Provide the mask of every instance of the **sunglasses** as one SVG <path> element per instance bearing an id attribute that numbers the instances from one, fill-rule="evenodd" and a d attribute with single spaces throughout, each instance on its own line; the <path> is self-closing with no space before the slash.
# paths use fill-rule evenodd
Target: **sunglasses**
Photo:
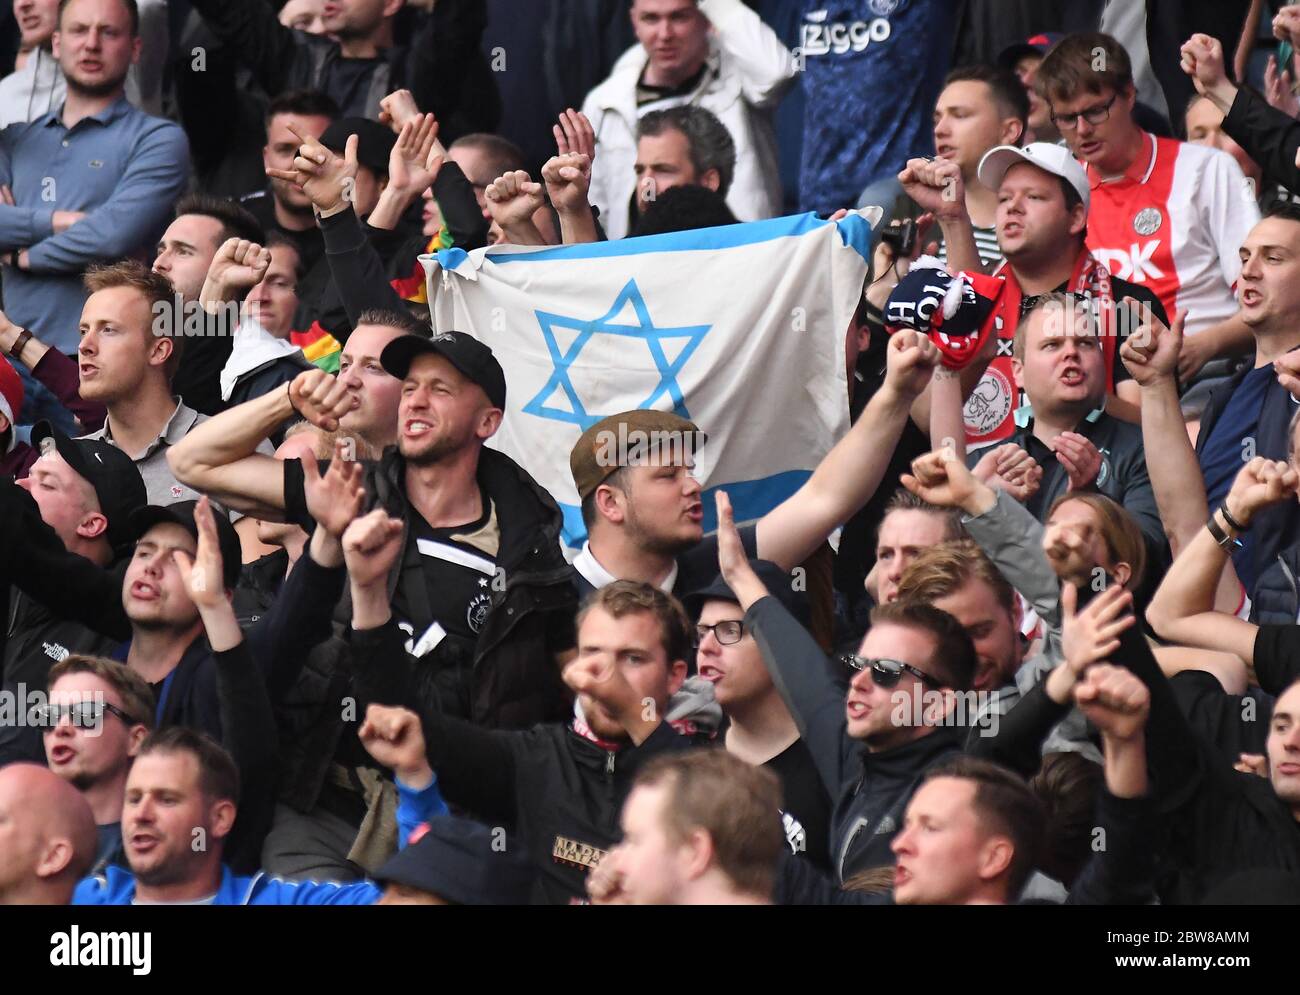
<path id="1" fill-rule="evenodd" d="M 33 707 L 31 714 L 39 726 L 52 729 L 59 725 L 63 718 L 67 717 L 76 728 L 95 728 L 102 722 L 105 712 L 113 714 L 129 726 L 139 724 L 139 720 L 135 719 L 127 713 L 109 703 L 101 701 L 92 701 L 65 705 L 51 704 Z"/>
<path id="2" fill-rule="evenodd" d="M 869 670 L 874 683 L 884 689 L 891 689 L 898 684 L 904 672 L 909 673 L 925 684 L 937 688 L 944 686 L 939 681 L 917 668 L 898 660 L 886 658 L 868 658 L 852 654 L 845 654 L 839 658 L 848 667 L 857 671 Z"/>

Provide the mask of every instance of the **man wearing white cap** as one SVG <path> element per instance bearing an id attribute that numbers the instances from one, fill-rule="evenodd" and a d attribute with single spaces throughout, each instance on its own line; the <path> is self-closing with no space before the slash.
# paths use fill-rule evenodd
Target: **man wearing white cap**
<path id="1" fill-rule="evenodd" d="M 1114 276 L 1090 253 L 1085 244 L 1090 203 L 1089 184 L 1084 170 L 1064 146 L 1039 142 L 1024 147 L 998 146 L 986 153 L 978 167 L 979 181 L 998 194 L 995 228 L 1004 263 L 993 272 L 1008 283 L 1000 302 L 999 351 L 964 409 L 967 441 L 972 448 L 1003 440 L 1014 432 L 1024 400 L 1015 389 L 1011 366 L 1011 344 L 1020 319 L 1043 293 L 1062 292 L 1097 302 L 1102 308 L 1131 296 L 1141 307 L 1148 307 L 1164 325 L 1169 320 L 1157 296 L 1148 288 Z M 1135 324 L 1118 321 L 1113 335 L 1102 340 L 1107 374 L 1106 412 L 1126 420 L 1137 421 L 1138 390 L 1117 356 L 1120 340 Z"/>

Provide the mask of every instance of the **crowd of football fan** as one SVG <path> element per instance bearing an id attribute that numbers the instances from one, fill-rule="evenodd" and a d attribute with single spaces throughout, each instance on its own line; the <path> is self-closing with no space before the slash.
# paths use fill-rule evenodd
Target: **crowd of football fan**
<path id="1" fill-rule="evenodd" d="M 14 0 L 0 30 L 0 234 L 0 591 L 0 903 L 111 904 L 789 903 L 793 904 L 1300 902 L 1300 213 L 1300 104 L 1295 85 L 1300 8 L 1255 0 L 171 0 Z M 587 541 L 566 556 L 556 498 L 493 444 L 511 387 L 491 348 L 462 331 L 431 328 L 421 255 L 442 249 L 594 243 L 816 211 L 831 223 L 868 204 L 883 208 L 871 268 L 844 341 L 850 427 L 791 498 L 738 526 L 724 489 L 707 495 L 719 527 L 704 535 L 704 495 L 685 451 L 608 459 L 608 433 L 696 439 L 710 429 L 661 410 L 615 413 L 585 430 L 569 458 Z M 994 331 L 971 362 L 947 363 L 942 338 L 889 322 L 891 295 L 919 257 L 1001 281 Z"/>

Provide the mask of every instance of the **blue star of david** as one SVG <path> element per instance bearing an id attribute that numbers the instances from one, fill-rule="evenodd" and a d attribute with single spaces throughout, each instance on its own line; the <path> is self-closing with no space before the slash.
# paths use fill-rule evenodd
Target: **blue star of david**
<path id="1" fill-rule="evenodd" d="M 674 412 L 684 418 L 690 418 L 677 376 L 712 326 L 704 325 L 660 328 L 654 325 L 635 279 L 630 279 L 619 293 L 609 311 L 601 317 L 591 320 L 539 311 L 535 312 L 555 370 L 538 394 L 523 407 L 524 413 L 574 424 L 584 430 L 613 412 L 601 413 L 587 412 L 569 377 L 570 366 L 595 334 L 617 335 L 645 341 L 660 378 L 650 394 L 634 407 L 649 408 L 665 393 L 672 402 Z M 562 351 L 555 334 L 555 327 L 575 329 L 579 333 L 566 351 Z M 663 345 L 665 339 L 689 339 L 673 362 L 668 361 Z M 551 406 L 544 403 L 558 387 L 565 394 L 573 410 Z M 637 324 L 618 324 L 611 321 L 630 302 Z"/>

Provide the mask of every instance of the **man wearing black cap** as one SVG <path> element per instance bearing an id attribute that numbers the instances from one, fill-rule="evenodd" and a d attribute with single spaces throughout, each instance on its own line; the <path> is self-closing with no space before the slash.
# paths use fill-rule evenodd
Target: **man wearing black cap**
<path id="1" fill-rule="evenodd" d="M 822 870 L 829 870 L 830 798 L 817 775 L 817 768 L 796 723 L 764 665 L 761 651 L 745 621 L 745 613 L 735 595 L 720 574 L 710 585 L 683 598 L 684 607 L 696 621 L 698 674 L 713 685 L 714 696 L 729 721 L 723 738 L 727 751 L 745 762 L 768 769 L 780 779 L 782 785 L 784 826 L 791 851 L 806 856 Z M 770 592 L 806 627 L 808 623 L 808 606 L 788 574 L 769 561 L 751 560 L 751 566 Z"/>
<path id="2" fill-rule="evenodd" d="M 131 545 L 130 515 L 147 503 L 145 488 L 137 468 L 127 455 L 102 440 L 85 439 L 73 440 L 43 422 L 33 428 L 32 445 L 41 453 L 28 476 L 17 484 L 33 498 L 42 520 L 55 532 L 67 550 L 105 568 L 127 556 Z M 17 588 L 9 594 L 8 636 L 4 651 L 2 675 L 5 690 L 20 696 L 24 687 L 30 692 L 43 689 L 51 666 L 71 654 L 108 655 L 121 641 L 54 612 Z M 42 751 L 38 729 L 13 725 L 0 731 L 0 764 L 20 759 L 41 760 Z"/>
<path id="3" fill-rule="evenodd" d="M 1043 32 L 1032 36 L 1022 42 L 1012 44 L 1003 49 L 997 57 L 997 65 L 1014 73 L 1025 88 L 1029 103 L 1028 128 L 1024 142 L 1058 142 L 1062 138 L 1051 117 L 1050 107 L 1038 94 L 1034 87 L 1035 72 L 1046 54 L 1064 35 L 1057 32 Z"/>
<path id="4" fill-rule="evenodd" d="M 446 332 L 431 339 L 410 333 L 393 339 L 378 356 L 383 369 L 364 371 L 372 379 L 387 375 L 400 384 L 396 447 L 386 448 L 378 462 L 364 464 L 368 507 L 380 507 L 405 523 L 404 556 L 388 587 L 393 611 L 408 637 L 406 650 L 425 667 L 422 695 L 427 708 L 511 729 L 564 717 L 569 707 L 554 659 L 572 647 L 572 616 L 577 600 L 559 544 L 561 515 L 552 498 L 512 459 L 484 444 L 499 428 L 506 392 L 504 373 L 489 348 L 463 332 Z M 177 475 L 260 518 L 313 525 L 303 494 L 302 464 L 292 459 L 282 463 L 248 454 L 255 431 L 269 430 L 285 416 L 275 400 L 259 399 L 247 405 L 261 421 L 245 424 L 239 409 L 223 414 L 171 455 Z M 331 385 L 323 375 L 306 395 L 296 380 L 287 393 L 302 413 L 327 430 L 335 428 L 341 398 L 346 402 L 343 380 Z"/>

